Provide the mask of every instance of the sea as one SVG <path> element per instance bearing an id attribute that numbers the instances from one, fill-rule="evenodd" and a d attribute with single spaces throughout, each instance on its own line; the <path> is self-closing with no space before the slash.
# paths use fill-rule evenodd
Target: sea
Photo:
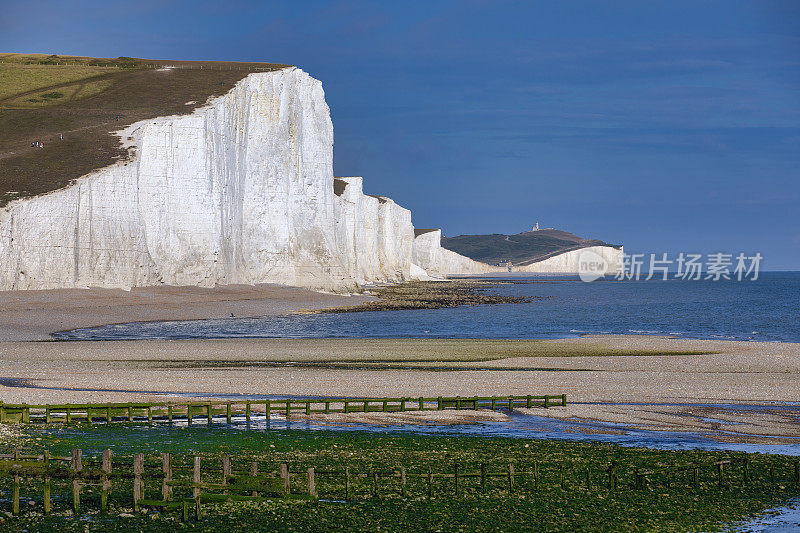
<path id="1" fill-rule="evenodd" d="M 532 275 L 491 277 L 498 284 L 487 291 L 508 295 L 534 297 L 529 303 L 468 306 L 440 309 L 386 311 L 334 314 L 295 314 L 257 318 L 236 318 L 207 320 L 129 323 L 79 329 L 55 334 L 61 340 L 203 339 L 210 338 L 504 338 L 560 338 L 591 334 L 667 335 L 677 337 L 703 339 L 800 342 L 800 272 L 761 272 L 756 280 L 627 280 L 605 279 L 585 283 L 576 277 Z"/>

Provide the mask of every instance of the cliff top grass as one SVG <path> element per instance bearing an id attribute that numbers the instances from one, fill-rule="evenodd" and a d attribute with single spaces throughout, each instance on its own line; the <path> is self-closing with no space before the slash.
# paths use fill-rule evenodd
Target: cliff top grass
<path id="1" fill-rule="evenodd" d="M 619 249 L 619 245 L 613 245 L 597 239 L 585 239 L 566 231 L 549 228 L 533 231 L 528 231 L 513 235 L 496 234 L 480 235 L 461 235 L 453 237 L 442 237 L 441 242 L 442 247 L 480 262 L 491 264 L 505 263 L 509 261 L 518 266 L 523 266 L 549 258 L 561 253 L 592 246 L 612 246 Z"/>
<path id="2" fill-rule="evenodd" d="M 197 61 L 172 61 L 120 57 L 115 59 L 52 55 L 0 53 L 0 207 L 17 198 L 35 196 L 65 187 L 78 177 L 111 164 L 128 155 L 115 132 L 137 121 L 163 116 L 189 113 L 212 97 L 224 94 L 249 73 L 278 70 L 287 66 L 282 64 Z M 38 141 L 45 144 L 42 149 L 31 145 Z"/>

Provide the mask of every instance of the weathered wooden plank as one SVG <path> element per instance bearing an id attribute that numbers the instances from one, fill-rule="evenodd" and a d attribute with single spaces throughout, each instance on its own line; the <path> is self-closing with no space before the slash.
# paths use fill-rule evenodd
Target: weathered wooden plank
<path id="1" fill-rule="evenodd" d="M 199 484 L 193 488 L 193 498 L 199 501 L 199 499 L 201 492 L 199 485 L 201 481 L 201 458 L 198 456 L 194 456 L 193 469 L 193 483 Z"/>
<path id="2" fill-rule="evenodd" d="M 307 473 L 307 480 L 308 490 L 309 496 L 316 498 L 317 497 L 317 493 L 315 477 L 315 470 L 313 467 L 309 467 Z"/>
<path id="3" fill-rule="evenodd" d="M 102 482 L 101 495 L 101 512 L 107 512 L 108 506 L 108 497 L 111 486 L 111 482 L 109 477 L 112 472 L 112 453 L 110 449 L 103 450 L 102 459 L 102 464 L 101 469 L 104 474 Z"/>
<path id="4" fill-rule="evenodd" d="M 49 514 L 52 508 L 51 505 L 51 482 L 49 477 L 45 475 L 44 482 L 43 494 L 44 502 L 43 500 L 44 513 Z M 50 459 L 50 452 L 45 450 L 43 462 L 46 469 Z"/>
<path id="5" fill-rule="evenodd" d="M 80 512 L 80 480 L 76 477 L 72 482 L 73 511 L 76 517 Z M 71 466 L 73 472 L 80 473 L 82 469 L 82 451 L 79 449 L 72 449 Z"/>
<path id="6" fill-rule="evenodd" d="M 162 471 L 163 475 L 162 486 L 162 498 L 166 501 L 171 500 L 172 496 L 172 487 L 170 483 L 173 474 L 172 465 L 172 458 L 170 453 L 162 453 Z"/>

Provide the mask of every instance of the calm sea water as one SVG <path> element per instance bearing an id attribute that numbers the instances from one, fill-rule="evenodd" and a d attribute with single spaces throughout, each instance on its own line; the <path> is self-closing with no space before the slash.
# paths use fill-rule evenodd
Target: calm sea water
<path id="1" fill-rule="evenodd" d="M 255 337 L 316 338 L 350 337 L 477 338 L 555 338 L 589 333 L 664 334 L 693 338 L 800 342 L 800 272 L 762 273 L 757 281 L 692 281 L 674 280 L 628 281 L 600 280 L 587 284 L 575 278 L 554 277 L 516 278 L 494 290 L 503 294 L 545 297 L 530 303 L 466 307 L 447 309 L 285 316 L 245 319 L 136 323 L 75 330 L 55 335 L 61 339 L 160 339 Z"/>

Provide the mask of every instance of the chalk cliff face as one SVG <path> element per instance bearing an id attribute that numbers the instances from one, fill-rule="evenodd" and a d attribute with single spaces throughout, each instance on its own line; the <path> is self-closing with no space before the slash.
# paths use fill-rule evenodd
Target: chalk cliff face
<path id="1" fill-rule="evenodd" d="M 623 267 L 624 253 L 622 248 L 616 248 L 609 246 L 593 246 L 562 253 L 538 262 L 523 266 L 514 266 L 513 270 L 522 272 L 541 273 L 575 273 L 581 271 L 580 261 L 588 259 L 595 261 L 602 258 L 607 266 L 607 274 L 617 274 Z"/>
<path id="2" fill-rule="evenodd" d="M 417 230 L 414 242 L 412 256 L 413 263 L 425 270 L 432 277 L 444 277 L 454 274 L 481 274 L 491 272 L 505 272 L 507 268 L 498 267 L 475 261 L 466 257 L 441 247 L 441 229 L 433 229 L 429 230 Z"/>
<path id="3" fill-rule="evenodd" d="M 410 212 L 388 198 L 364 195 L 361 177 L 333 178 L 333 128 L 321 83 L 295 67 L 279 71 L 250 74 L 227 94 L 213 99 L 190 115 L 163 117 L 135 123 L 120 134 L 133 153 L 133 157 L 80 178 L 74 185 L 42 196 L 15 201 L 0 210 L 0 290 L 82 287 L 130 287 L 162 284 L 197 285 L 277 283 L 330 291 L 351 292 L 367 282 L 389 282 L 452 274 L 477 274 L 504 269 L 479 263 L 440 247 L 440 230 L 415 233 Z"/>
<path id="4" fill-rule="evenodd" d="M 121 134 L 135 153 L 134 157 L 81 178 L 73 186 L 42 196 L 15 202 L 0 211 L 0 289 L 36 289 L 85 286 L 126 287 L 160 284 L 195 285 L 277 283 L 333 291 L 352 291 L 365 282 L 409 280 L 414 238 L 410 212 L 387 198 L 363 195 L 361 178 L 342 178 L 346 186 L 340 196 L 335 193 L 332 164 L 333 128 L 321 83 L 297 68 L 290 68 L 275 72 L 251 74 L 226 95 L 213 99 L 190 115 L 165 117 L 135 123 Z"/>
<path id="5" fill-rule="evenodd" d="M 371 282 L 387 282 L 411 279 L 412 248 L 414 240 L 414 228 L 411 221 L 411 212 L 385 197 L 376 197 L 363 194 L 363 181 L 361 177 L 344 177 L 335 179 L 336 207 L 338 229 L 343 259 L 351 276 L 360 284 Z"/>
<path id="6" fill-rule="evenodd" d="M 0 288 L 17 289 L 86 286 L 126 287 L 151 284 L 200 285 L 271 282 L 333 290 L 356 288 L 340 257 L 334 226 L 334 196 L 332 186 L 333 130 L 321 83 L 295 67 L 274 73 L 252 74 L 237 84 L 233 90 L 188 116 L 164 117 L 134 124 L 124 133 L 138 153 L 132 162 L 109 166 L 79 180 L 74 186 L 40 197 L 13 203 L 0 213 Z"/>

